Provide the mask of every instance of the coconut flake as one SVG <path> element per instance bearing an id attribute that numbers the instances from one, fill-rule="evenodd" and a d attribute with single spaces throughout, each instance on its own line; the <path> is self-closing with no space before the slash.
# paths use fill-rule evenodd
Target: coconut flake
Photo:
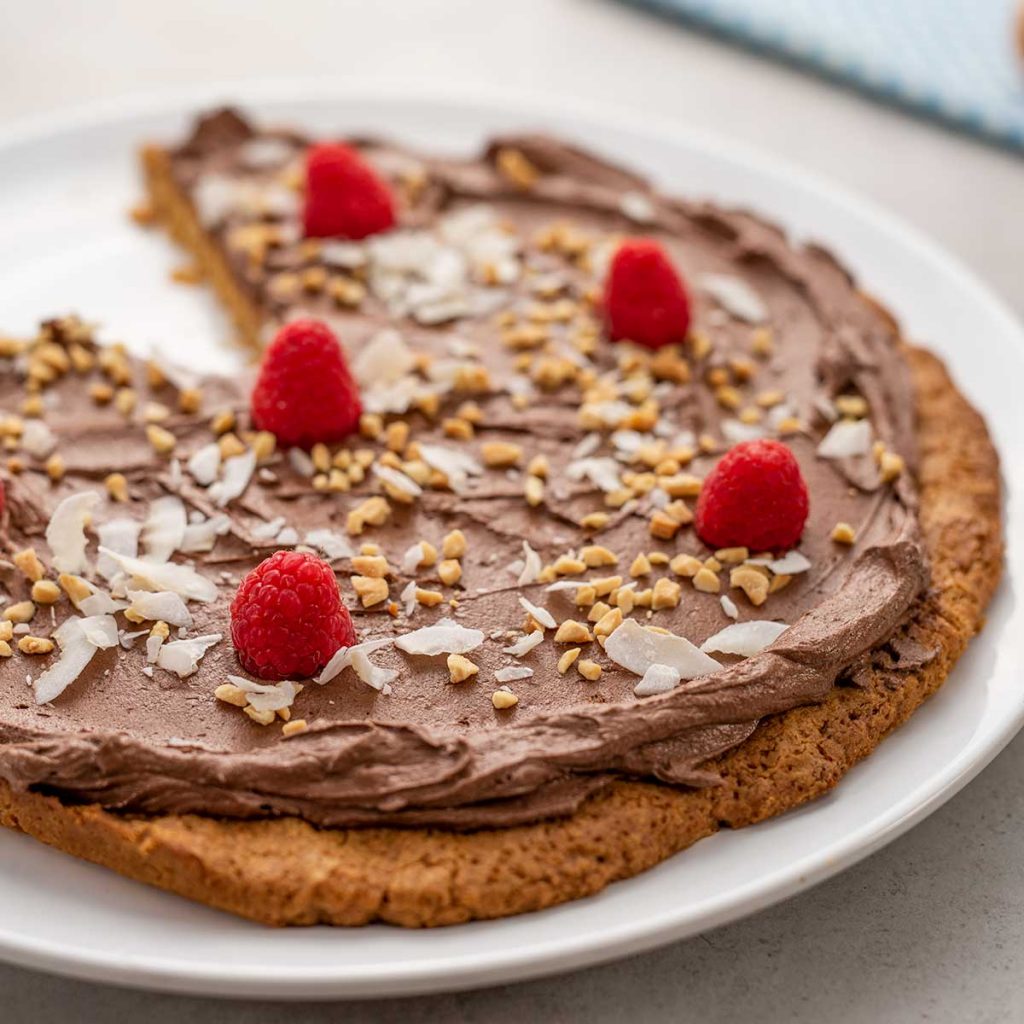
<path id="1" fill-rule="evenodd" d="M 279 516 L 269 521 L 259 523 L 251 528 L 249 532 L 252 537 L 259 541 L 273 541 L 287 522 L 284 516 Z"/>
<path id="2" fill-rule="evenodd" d="M 52 701 L 77 679 L 98 650 L 115 646 L 118 642 L 118 633 L 115 620 L 109 616 L 93 616 L 85 618 L 70 617 L 52 634 L 61 651 L 60 658 L 32 683 L 36 702 L 42 704 Z"/>
<path id="3" fill-rule="evenodd" d="M 151 665 L 156 663 L 159 653 L 165 638 L 159 634 L 151 634 L 147 639 L 146 644 L 147 662 Z"/>
<path id="4" fill-rule="evenodd" d="M 721 669 L 721 665 L 686 639 L 677 635 L 658 633 L 640 626 L 634 619 L 627 619 L 606 639 L 605 652 L 611 660 L 637 675 L 644 675 L 649 667 L 656 664 L 666 665 L 678 671 L 682 679 L 695 678 Z"/>
<path id="5" fill-rule="evenodd" d="M 226 459 L 223 465 L 223 474 L 221 480 L 214 483 L 207 491 L 218 507 L 224 507 L 244 493 L 248 486 L 256 467 L 256 452 L 250 449 L 243 453 Z"/>
<path id="6" fill-rule="evenodd" d="M 389 669 L 373 664 L 364 650 L 354 650 L 351 659 L 351 667 L 359 679 L 368 685 L 386 695 L 391 692 L 391 684 L 399 674 L 397 669 Z"/>
<path id="7" fill-rule="evenodd" d="M 742 279 L 731 275 L 713 274 L 702 274 L 698 279 L 699 288 L 717 301 L 720 306 L 733 316 L 749 323 L 762 323 L 768 319 L 768 310 L 760 296 Z"/>
<path id="8" fill-rule="evenodd" d="M 566 465 L 566 474 L 571 480 L 580 481 L 586 478 L 595 486 L 607 493 L 617 490 L 621 487 L 620 468 L 615 459 L 608 457 L 595 458 L 591 457 L 574 460 Z"/>
<path id="9" fill-rule="evenodd" d="M 124 602 L 115 601 L 109 594 L 95 588 L 93 593 L 78 602 L 77 607 L 81 612 L 87 616 L 111 615 L 128 607 Z"/>
<path id="10" fill-rule="evenodd" d="M 519 597 L 519 602 L 522 608 L 540 624 L 546 628 L 552 629 L 556 628 L 557 623 L 552 614 L 546 609 L 535 605 L 524 597 Z"/>
<path id="11" fill-rule="evenodd" d="M 634 687 L 634 695 L 638 697 L 645 697 L 668 692 L 676 688 L 681 680 L 681 675 L 678 669 L 668 665 L 660 664 L 652 664 L 646 669 L 641 680 Z"/>
<path id="12" fill-rule="evenodd" d="M 207 487 L 212 484 L 217 478 L 221 463 L 221 453 L 219 444 L 212 442 L 199 448 L 189 459 L 186 467 L 188 471 L 200 486 Z"/>
<path id="13" fill-rule="evenodd" d="M 540 630 L 534 630 L 522 637 L 511 645 L 503 649 L 503 653 L 518 657 L 523 657 L 544 641 L 544 633 Z"/>
<path id="14" fill-rule="evenodd" d="M 293 470 L 299 475 L 304 477 L 311 478 L 315 475 L 316 471 L 315 467 L 309 454 L 300 448 L 294 447 L 288 450 L 288 460 Z"/>
<path id="15" fill-rule="evenodd" d="M 274 683 L 260 683 L 235 675 L 228 675 L 228 681 L 246 693 L 249 705 L 258 711 L 276 711 L 291 707 L 297 695 L 303 688 L 302 684 L 288 680 L 284 680 Z"/>
<path id="16" fill-rule="evenodd" d="M 462 654 L 474 650 L 484 642 L 484 635 L 482 631 L 464 627 L 448 618 L 443 618 L 433 625 L 403 635 L 397 638 L 395 642 L 400 649 L 410 654 L 432 656 L 443 654 Z"/>
<path id="17" fill-rule="evenodd" d="M 230 519 L 224 514 L 219 514 L 208 519 L 204 519 L 198 522 L 189 524 L 186 528 L 180 550 L 184 553 L 198 553 L 212 551 L 217 538 L 229 532 L 231 525 Z"/>
<path id="18" fill-rule="evenodd" d="M 141 542 L 146 552 L 147 560 L 157 562 L 167 562 L 174 551 L 180 547 L 184 539 L 187 522 L 185 505 L 177 495 L 168 495 L 152 501 L 147 518 L 142 527 Z"/>
<path id="19" fill-rule="evenodd" d="M 377 332 L 358 353 L 352 364 L 352 370 L 362 390 L 368 391 L 392 384 L 413 371 L 417 364 L 416 355 L 407 345 L 398 331 L 390 328 Z"/>
<path id="20" fill-rule="evenodd" d="M 97 534 L 101 551 L 96 563 L 96 569 L 103 578 L 109 581 L 120 571 L 118 565 L 109 555 L 102 553 L 103 548 L 128 557 L 137 557 L 141 524 L 136 520 L 121 518 L 98 524 Z"/>
<path id="21" fill-rule="evenodd" d="M 403 589 L 400 594 L 400 600 L 402 603 L 406 617 L 411 617 L 415 611 L 418 604 L 416 594 L 417 588 L 417 584 L 415 580 L 411 580 Z"/>
<path id="22" fill-rule="evenodd" d="M 494 675 L 495 680 L 500 683 L 507 683 L 518 680 L 529 678 L 533 676 L 534 670 L 528 666 L 514 665 L 498 669 Z"/>
<path id="23" fill-rule="evenodd" d="M 542 570 L 542 562 L 538 553 L 533 549 L 525 539 L 522 543 L 523 547 L 523 565 L 517 580 L 518 586 L 524 586 L 534 583 L 539 577 Z"/>
<path id="24" fill-rule="evenodd" d="M 726 616 L 734 620 L 738 618 L 739 612 L 738 608 L 734 601 L 727 595 L 724 594 L 720 596 L 720 603 L 723 611 Z"/>
<path id="25" fill-rule="evenodd" d="M 134 645 L 135 642 L 139 637 L 150 634 L 148 628 L 136 631 L 129 632 L 123 630 L 119 632 L 119 643 L 122 648 L 129 651 Z"/>
<path id="26" fill-rule="evenodd" d="M 62 500 L 53 512 L 46 530 L 46 541 L 52 551 L 54 567 L 61 573 L 83 574 L 87 569 L 85 526 L 89 523 L 92 513 L 101 503 L 101 496 L 93 491 L 84 491 L 72 495 Z"/>
<path id="27" fill-rule="evenodd" d="M 645 224 L 655 221 L 656 213 L 654 205 L 649 197 L 642 192 L 628 191 L 621 195 L 619 201 L 619 209 L 628 218 L 638 223 Z"/>
<path id="28" fill-rule="evenodd" d="M 38 459 L 45 459 L 53 452 L 57 445 L 57 438 L 43 420 L 32 418 L 24 421 L 23 429 L 21 437 L 21 447 L 29 454 Z"/>
<path id="29" fill-rule="evenodd" d="M 315 681 L 321 685 L 329 682 L 346 668 L 351 666 L 353 657 L 359 653 L 369 654 L 394 642 L 392 637 L 366 641 L 361 644 L 339 648 L 325 666 Z"/>
<path id="30" fill-rule="evenodd" d="M 184 640 L 166 642 L 161 646 L 156 659 L 157 666 L 185 678 L 193 674 L 198 670 L 199 662 L 205 654 L 207 650 L 222 639 L 222 634 L 217 633 Z"/>
<path id="31" fill-rule="evenodd" d="M 602 439 L 600 434 L 596 432 L 591 432 L 583 437 L 573 449 L 571 455 L 572 459 L 584 459 L 590 457 L 597 451 L 601 444 Z"/>
<path id="32" fill-rule="evenodd" d="M 342 534 L 324 528 L 306 532 L 304 539 L 305 543 L 321 552 L 330 561 L 352 557 L 354 552 L 347 538 Z"/>
<path id="33" fill-rule="evenodd" d="M 722 421 L 720 425 L 724 439 L 732 445 L 758 439 L 764 436 L 765 430 L 757 424 L 748 424 L 736 419 L 730 418 Z"/>
<path id="34" fill-rule="evenodd" d="M 255 170 L 264 170 L 280 166 L 291 156 L 294 150 L 292 143 L 285 139 L 273 137 L 250 138 L 239 147 L 237 153 L 242 164 L 247 168 Z"/>
<path id="35" fill-rule="evenodd" d="M 424 560 L 426 555 L 423 542 L 417 542 L 410 546 L 404 553 L 402 557 L 401 568 L 402 573 L 406 575 L 410 575 L 415 572 Z"/>
<path id="36" fill-rule="evenodd" d="M 139 589 L 155 591 L 172 591 L 186 599 L 207 603 L 216 599 L 218 592 L 215 584 L 188 566 L 174 563 L 152 563 L 136 558 L 121 555 L 107 548 L 101 548 L 100 552 L 108 555 Z"/>
<path id="37" fill-rule="evenodd" d="M 180 595 L 171 591 L 155 592 L 129 590 L 127 595 L 131 603 L 127 610 L 148 621 L 164 621 L 170 625 L 190 628 L 192 624 L 192 617 Z"/>
<path id="38" fill-rule="evenodd" d="M 768 561 L 767 565 L 771 572 L 777 575 L 794 575 L 808 571 L 812 565 L 809 559 L 799 551 L 793 550 L 779 559 Z"/>
<path id="39" fill-rule="evenodd" d="M 764 620 L 753 620 L 744 622 L 731 624 L 707 639 L 701 646 L 701 651 L 737 655 L 749 657 L 757 653 L 772 643 L 788 628 L 787 624 Z"/>
<path id="40" fill-rule="evenodd" d="M 375 463 L 373 469 L 374 473 L 384 484 L 389 485 L 411 498 L 419 497 L 423 493 L 421 487 L 411 478 L 401 471 Z"/>
<path id="41" fill-rule="evenodd" d="M 467 485 L 468 477 L 482 475 L 484 471 L 482 465 L 472 456 L 465 452 L 440 445 L 426 445 L 420 444 L 419 449 L 420 456 L 427 465 L 445 475 L 452 490 L 456 493 L 461 493 Z"/>
<path id="42" fill-rule="evenodd" d="M 817 452 L 819 457 L 827 459 L 839 459 L 867 454 L 871 448 L 872 434 L 870 422 L 864 418 L 859 420 L 842 420 L 834 424 L 818 445 Z"/>

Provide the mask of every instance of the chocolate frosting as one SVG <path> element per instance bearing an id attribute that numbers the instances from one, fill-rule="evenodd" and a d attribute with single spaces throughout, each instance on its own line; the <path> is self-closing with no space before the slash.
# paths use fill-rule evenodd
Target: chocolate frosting
<path id="1" fill-rule="evenodd" d="M 190 607 L 196 621 L 188 635 L 224 634 L 190 677 L 144 673 L 143 644 L 100 651 L 73 685 L 50 705 L 37 705 L 25 680 L 49 662 L 17 655 L 0 664 L 0 776 L 12 785 L 143 814 L 193 812 L 236 818 L 294 814 L 320 826 L 383 824 L 469 828 L 507 825 L 568 813 L 607 782 L 626 775 L 691 786 L 715 784 L 714 757 L 746 739 L 764 717 L 819 700 L 901 624 L 927 581 L 911 473 L 884 484 L 871 456 L 825 461 L 815 451 L 828 426 L 819 410 L 839 393 L 866 398 L 875 438 L 914 464 L 913 395 L 892 322 L 861 297 L 847 272 L 820 246 L 792 246 L 778 229 L 748 213 L 665 197 L 638 177 L 552 138 L 527 136 L 494 140 L 476 160 L 428 158 L 370 139 L 354 140 L 402 196 L 402 226 L 429 233 L 455 212 L 486 202 L 516 240 L 525 274 L 493 289 L 501 303 L 433 325 L 394 310 L 373 290 L 356 309 L 340 307 L 325 291 L 281 288 L 281 276 L 334 265 L 329 253 L 300 239 L 297 209 L 281 197 L 308 141 L 292 131 L 257 131 L 232 111 L 206 117 L 171 157 L 176 184 L 192 200 L 235 274 L 270 326 L 302 312 L 332 321 L 354 360 L 383 326 L 396 326 L 412 349 L 441 361 L 474 346 L 496 387 L 473 397 L 484 413 L 470 452 L 483 441 L 512 441 L 552 464 L 544 499 L 537 508 L 524 502 L 522 473 L 489 470 L 463 493 L 428 489 L 411 505 L 395 504 L 390 521 L 357 539 L 377 543 L 393 567 L 393 597 L 412 579 L 457 598 L 457 608 L 360 609 L 347 583 L 348 558 L 334 561 L 362 640 L 403 634 L 449 615 L 488 638 L 471 656 L 481 669 L 470 683 L 450 684 L 444 657 L 412 656 L 388 646 L 373 661 L 399 672 L 391 694 L 378 693 L 347 672 L 322 687 L 309 682 L 291 709 L 310 729 L 286 739 L 214 698 L 213 689 L 240 671 L 231 648 L 228 606 L 239 577 L 279 545 L 260 538 L 260 525 L 281 515 L 299 535 L 325 527 L 344 534 L 347 512 L 381 487 L 372 474 L 346 494 L 323 494 L 280 453 L 227 509 L 231 531 L 194 565 L 220 587 L 218 601 Z M 689 281 L 697 334 L 713 343 L 706 358 L 691 353 L 692 381 L 659 385 L 660 418 L 673 430 L 721 437 L 730 412 L 716 403 L 705 373 L 750 353 L 753 325 L 699 285 L 708 274 L 741 280 L 762 301 L 775 352 L 760 365 L 755 386 L 781 390 L 806 429 L 788 438 L 808 483 L 812 510 L 800 549 L 812 564 L 758 609 L 732 589 L 741 620 L 773 618 L 790 626 L 768 649 L 656 696 L 635 698 L 636 677 L 585 645 L 605 671 L 596 683 L 555 668 L 564 646 L 547 639 L 521 661 L 501 652 L 523 632 L 520 596 L 549 609 L 557 620 L 586 617 L 567 590 L 548 594 L 542 582 L 519 586 L 512 571 L 525 537 L 546 563 L 589 542 L 617 553 L 619 566 L 588 571 L 587 576 L 624 575 L 637 552 L 710 554 L 688 527 L 666 542 L 649 535 L 650 505 L 641 500 L 615 513 L 596 535 L 580 528 L 581 517 L 604 506 L 599 489 L 565 472 L 588 431 L 579 426 L 577 387 L 535 391 L 524 410 L 502 385 L 521 374 L 495 328 L 495 309 L 524 309 L 539 278 L 561 277 L 565 295 L 580 297 L 599 280 L 599 245 L 624 233 L 659 238 Z M 173 492 L 204 516 L 216 511 L 205 491 L 152 451 L 140 421 L 90 399 L 85 377 L 71 373 L 49 387 L 45 420 L 58 439 L 66 474 L 54 484 L 31 457 L 24 472 L 8 476 L 2 540 L 8 556 L 30 544 L 50 566 L 44 530 L 58 501 L 119 471 L 128 479 L 132 502 L 102 509 L 93 518 L 144 517 L 152 499 Z M 204 411 L 174 414 L 162 424 L 176 436 L 181 460 L 210 440 L 209 413 L 230 406 L 245 424 L 248 380 L 203 380 Z M 730 623 L 717 595 L 698 592 L 684 579 L 679 607 L 654 612 L 649 623 L 700 643 Z M 454 527 L 469 539 L 459 587 L 443 588 L 429 569 L 408 576 L 397 569 L 406 548 L 422 538 L 437 544 Z M 593 240 L 592 260 L 569 261 L 534 242 L 538 231 L 559 220 Z M 407 414 L 415 441 L 457 447 L 438 426 L 467 395 L 447 395 L 438 418 Z M 496 669 L 526 664 L 535 674 L 513 684 L 520 704 L 498 712 L 490 701 Z M 24 396 L 23 363 L 12 359 L 0 378 L 0 409 L 16 413 Z M 245 183 L 256 206 L 230 202 L 209 210 L 209 181 Z M 612 374 L 623 349 L 600 339 L 585 365 Z M 239 230 L 256 225 L 277 234 L 260 252 L 237 245 Z M 175 405 L 173 386 L 147 392 L 142 365 L 132 360 L 136 389 L 145 398 Z M 508 152 L 520 154 L 537 176 L 526 188 L 502 162 Z M 0 582 L 12 601 L 24 598 L 28 587 L 12 567 Z M 839 520 L 854 525 L 857 543 L 843 548 L 829 538 Z M 74 343 L 66 323 L 53 323 L 46 338 L 66 347 Z M 686 471 L 703 476 L 719 456 L 701 451 Z M 71 612 L 66 599 L 54 607 L 53 626 Z M 612 455 L 605 431 L 597 456 Z M 662 565 L 639 586 L 670 572 Z M 383 447 L 357 438 L 350 447 Z"/>

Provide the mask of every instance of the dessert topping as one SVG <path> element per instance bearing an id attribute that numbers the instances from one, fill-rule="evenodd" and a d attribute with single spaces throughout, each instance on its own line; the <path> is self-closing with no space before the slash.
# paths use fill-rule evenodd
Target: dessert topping
<path id="1" fill-rule="evenodd" d="M 247 672 L 262 679 L 308 678 L 324 667 L 340 647 L 351 648 L 355 643 L 355 632 L 349 612 L 342 603 L 336 579 L 329 565 L 314 555 L 302 552 L 279 551 L 259 564 L 242 580 L 231 606 L 231 633 L 239 662 Z"/>
<path id="2" fill-rule="evenodd" d="M 256 426 L 275 435 L 279 444 L 309 449 L 319 442 L 335 442 L 357 431 L 362 410 L 358 391 L 337 338 L 326 324 L 312 319 L 299 319 L 291 322 L 280 330 L 265 351 L 251 401 L 252 418 Z"/>
<path id="3" fill-rule="evenodd" d="M 610 338 L 614 341 L 629 340 L 652 350 L 685 340 L 690 322 L 690 303 L 681 279 L 661 245 L 649 239 L 631 239 L 621 243 L 613 256 L 604 287 L 603 308 Z"/>
<path id="4" fill-rule="evenodd" d="M 396 223 L 395 203 L 389 187 L 354 148 L 340 143 L 321 143 L 310 147 L 306 160 L 306 182 L 304 216 L 304 232 L 307 237 L 335 237 L 356 240 L 391 229 Z"/>
<path id="5" fill-rule="evenodd" d="M 758 551 L 786 550 L 794 546 L 802 534 L 809 510 L 808 491 L 796 459 L 788 447 L 775 440 L 756 440 L 736 445 L 717 463 L 705 480 L 697 501 L 695 523 L 698 536 L 712 548 L 746 547 Z"/>

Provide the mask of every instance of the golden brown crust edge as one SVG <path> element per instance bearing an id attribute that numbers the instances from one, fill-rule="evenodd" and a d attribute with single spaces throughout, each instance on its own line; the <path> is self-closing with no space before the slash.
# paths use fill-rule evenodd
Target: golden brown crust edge
<path id="1" fill-rule="evenodd" d="M 298 819 L 249 822 L 214 820 L 196 816 L 124 817 L 93 806 L 66 806 L 52 797 L 12 792 L 0 782 L 0 823 L 21 830 L 50 845 L 149 884 L 258 921 L 276 925 L 316 924 L 355 925 L 381 921 L 415 928 L 520 914 L 595 893 L 611 882 L 637 874 L 722 827 L 740 827 L 786 811 L 823 794 L 939 687 L 973 635 L 979 631 L 1002 566 L 1001 498 L 998 459 L 982 419 L 955 388 L 940 360 L 922 350 L 908 349 L 918 404 L 923 529 L 932 564 L 932 590 L 918 602 L 901 634 L 937 654 L 923 667 L 901 670 L 884 656 L 857 677 L 863 685 L 837 687 L 821 705 L 796 709 L 766 721 L 747 742 L 717 760 L 725 784 L 705 791 L 681 791 L 654 784 L 622 781 L 590 800 L 572 818 L 507 829 L 464 834 L 425 830 L 318 830 Z"/>
<path id="2" fill-rule="evenodd" d="M 203 229 L 188 200 L 175 183 L 171 170 L 171 155 L 159 146 L 145 146 L 140 153 L 140 160 L 152 214 L 178 244 L 191 254 L 203 276 L 213 287 L 235 326 L 238 340 L 245 346 L 259 349 L 262 322 L 259 312 L 238 285 L 226 259 Z"/>

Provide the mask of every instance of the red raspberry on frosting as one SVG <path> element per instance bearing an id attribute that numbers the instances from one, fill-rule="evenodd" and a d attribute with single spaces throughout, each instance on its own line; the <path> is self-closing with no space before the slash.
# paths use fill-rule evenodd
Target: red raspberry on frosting
<path id="1" fill-rule="evenodd" d="M 778 551 L 794 547 L 801 537 L 809 510 L 808 491 L 795 456 L 787 446 L 775 440 L 755 440 L 738 444 L 727 452 L 705 478 L 695 510 L 695 528 L 702 541 L 712 548 L 746 547 L 753 551 Z"/>
<path id="2" fill-rule="evenodd" d="M 291 321 L 279 331 L 265 351 L 251 399 L 251 412 L 254 425 L 275 435 L 281 445 L 308 448 L 319 442 L 330 443 L 338 441 L 357 431 L 362 410 L 357 386 L 350 372 L 338 339 L 325 323 L 311 319 Z"/>
<path id="3" fill-rule="evenodd" d="M 239 662 L 245 671 L 259 678 L 270 680 L 307 678 L 318 672 L 339 649 L 356 644 L 355 632 L 349 612 L 342 602 L 334 572 L 326 562 L 308 553 L 278 551 L 258 565 L 243 578 L 231 605 L 231 635 Z"/>
<path id="4" fill-rule="evenodd" d="M 690 303 L 682 281 L 662 246 L 650 239 L 628 239 L 621 243 L 613 256 L 605 282 L 602 303 L 608 333 L 612 341 L 628 340 L 652 349 L 684 341 L 690 324 Z"/>
<path id="5" fill-rule="evenodd" d="M 338 143 L 322 143 L 313 146 L 307 151 L 304 226 L 306 237 L 339 237 L 349 239 L 360 239 L 392 228 L 396 223 L 395 205 L 391 190 L 354 148 Z"/>

